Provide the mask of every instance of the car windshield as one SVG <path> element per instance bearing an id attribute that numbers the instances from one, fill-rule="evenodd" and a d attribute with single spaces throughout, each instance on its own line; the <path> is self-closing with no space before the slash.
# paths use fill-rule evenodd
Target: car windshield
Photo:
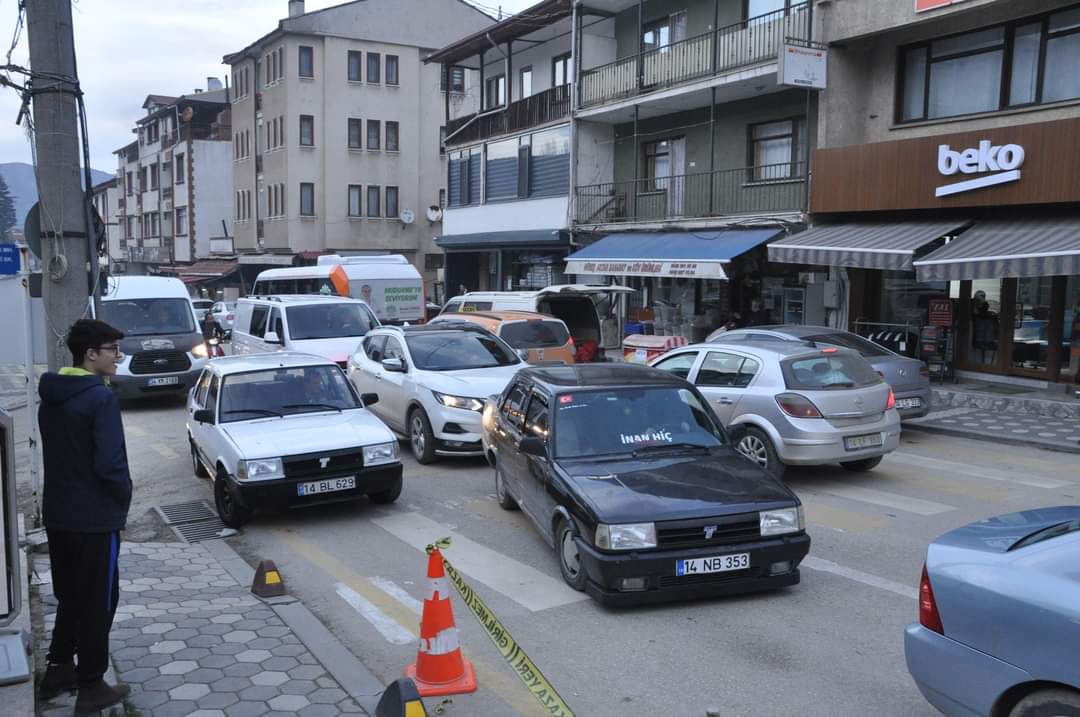
<path id="1" fill-rule="evenodd" d="M 410 335 L 406 339 L 412 359 L 417 368 L 422 370 L 441 371 L 486 368 L 513 365 L 521 362 L 517 356 L 499 339 L 489 335 L 460 331 L 447 331 L 438 333 Z"/>
<path id="2" fill-rule="evenodd" d="M 361 406 L 340 369 L 336 366 L 319 365 L 313 366 L 281 368 L 230 375 L 224 378 L 221 391 L 220 412 L 222 422 L 244 421 L 259 418 L 332 410 L 354 409 Z"/>
<path id="3" fill-rule="evenodd" d="M 719 446 L 725 442 L 723 435 L 706 408 L 689 388 L 653 388 L 563 393 L 557 397 L 554 426 L 556 456 L 560 458 L 577 458 L 630 453 L 653 447 Z"/>
<path id="4" fill-rule="evenodd" d="M 328 304 L 289 307 L 286 311 L 288 320 L 290 337 L 294 340 L 322 339 L 348 337 L 361 337 L 377 325 L 376 319 L 364 305 L 357 303 Z"/>
<path id="5" fill-rule="evenodd" d="M 856 334 L 844 332 L 839 332 L 801 337 L 805 340 L 817 343 L 852 349 L 859 352 L 864 357 L 869 358 L 893 356 L 893 354 L 877 344 Z"/>
<path id="6" fill-rule="evenodd" d="M 565 325 L 558 321 L 542 320 L 526 320 L 513 322 L 504 324 L 499 332 L 500 337 L 515 349 L 523 349 L 553 347 L 564 346 L 569 340 L 569 333 Z"/>
<path id="7" fill-rule="evenodd" d="M 115 299 L 102 302 L 102 320 L 131 337 L 142 336 L 192 333 L 196 330 L 190 302 L 184 299 L 149 298 L 145 299 Z"/>
<path id="8" fill-rule="evenodd" d="M 781 365 L 787 388 L 792 389 L 817 390 L 852 388 L 868 386 L 881 382 L 881 377 L 863 357 L 853 353 L 823 353 L 822 354 L 785 360 Z M 836 349 L 828 349 L 825 351 L 836 351 Z"/>

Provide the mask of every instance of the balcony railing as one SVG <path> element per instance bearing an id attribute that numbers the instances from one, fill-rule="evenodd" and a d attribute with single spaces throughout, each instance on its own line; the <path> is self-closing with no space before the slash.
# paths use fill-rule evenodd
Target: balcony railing
<path id="1" fill-rule="evenodd" d="M 806 162 L 793 162 L 744 168 L 718 170 L 711 172 L 579 186 L 575 189 L 576 224 L 606 224 L 611 223 L 683 220 L 726 215 L 806 211 Z"/>
<path id="2" fill-rule="evenodd" d="M 139 263 L 167 264 L 171 262 L 171 253 L 168 247 L 150 247 L 128 246 L 128 253 L 129 261 Z"/>
<path id="3" fill-rule="evenodd" d="M 776 60 L 782 44 L 787 38 L 807 40 L 810 34 L 810 10 L 807 2 L 766 14 L 582 72 L 580 79 L 580 106 L 587 108 L 753 65 Z"/>
<path id="4" fill-rule="evenodd" d="M 447 127 L 448 145 L 458 145 L 524 130 L 560 120 L 568 117 L 570 113 L 570 85 L 560 85 L 511 103 L 508 107 L 502 110 L 490 110 L 486 113 L 471 115 L 451 120 Z"/>

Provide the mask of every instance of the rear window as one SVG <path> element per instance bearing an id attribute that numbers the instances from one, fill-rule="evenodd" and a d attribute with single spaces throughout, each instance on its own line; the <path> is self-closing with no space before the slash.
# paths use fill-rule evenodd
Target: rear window
<path id="1" fill-rule="evenodd" d="M 892 354 L 877 344 L 856 334 L 846 333 L 831 333 L 802 337 L 806 340 L 839 347 L 852 349 L 858 352 L 863 356 L 869 358 L 891 356 Z"/>
<path id="2" fill-rule="evenodd" d="M 1023 538 L 1009 548 L 1010 551 L 1030 546 L 1050 539 L 1059 537 L 1080 531 L 1080 520 L 1072 520 L 1049 526 Z"/>
<path id="3" fill-rule="evenodd" d="M 561 322 L 540 320 L 531 320 L 503 324 L 499 336 L 515 349 L 526 349 L 564 346 L 569 340 L 569 332 Z"/>
<path id="4" fill-rule="evenodd" d="M 787 389 L 822 390 L 853 388 L 873 385 L 883 380 L 866 360 L 857 354 L 845 352 L 841 353 L 827 353 L 785 360 L 780 362 Z"/>

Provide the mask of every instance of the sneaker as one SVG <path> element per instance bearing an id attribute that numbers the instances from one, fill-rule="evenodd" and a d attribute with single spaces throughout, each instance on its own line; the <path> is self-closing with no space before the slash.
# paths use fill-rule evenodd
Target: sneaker
<path id="1" fill-rule="evenodd" d="M 43 701 L 47 701 L 65 692 L 74 691 L 77 687 L 76 669 L 73 662 L 56 664 L 49 663 L 41 680 L 38 687 L 38 697 Z"/>
<path id="2" fill-rule="evenodd" d="M 104 680 L 99 680 L 88 685 L 79 686 L 75 709 L 75 717 L 83 717 L 96 714 L 106 708 L 121 702 L 130 692 L 130 686 L 120 684 L 113 686 L 108 685 Z"/>

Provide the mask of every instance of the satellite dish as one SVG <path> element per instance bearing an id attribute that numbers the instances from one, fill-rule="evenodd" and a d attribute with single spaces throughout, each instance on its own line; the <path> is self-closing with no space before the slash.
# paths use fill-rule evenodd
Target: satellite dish
<path id="1" fill-rule="evenodd" d="M 24 239 L 33 254 L 40 260 L 42 257 L 41 238 L 39 205 L 36 201 L 27 213 L 24 224 Z"/>
<path id="2" fill-rule="evenodd" d="M 441 221 L 443 214 L 443 210 L 437 205 L 432 205 L 428 207 L 426 214 L 428 221 L 433 222 Z"/>
<path id="3" fill-rule="evenodd" d="M 190 122 L 193 116 L 194 112 L 192 106 L 187 106 L 180 112 L 180 117 L 183 122 Z"/>
<path id="4" fill-rule="evenodd" d="M 399 214 L 399 218 L 405 225 L 412 224 L 415 220 L 415 216 L 414 212 L 410 209 L 405 209 Z"/>

